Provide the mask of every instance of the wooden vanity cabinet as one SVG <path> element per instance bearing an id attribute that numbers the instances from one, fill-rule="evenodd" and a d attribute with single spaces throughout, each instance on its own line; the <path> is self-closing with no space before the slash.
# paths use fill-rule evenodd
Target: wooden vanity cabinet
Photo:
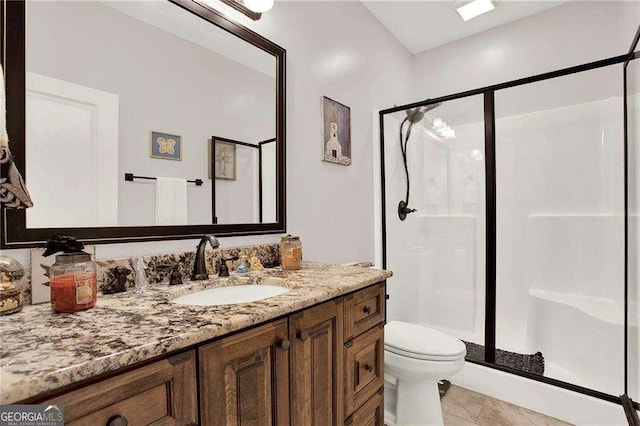
<path id="1" fill-rule="evenodd" d="M 220 339 L 196 348 L 41 402 L 64 405 L 65 425 L 168 425 L 235 426 L 239 425 L 272 426 L 325 426 L 352 425 L 383 426 L 383 416 L 385 284 L 380 283 Z"/>
<path id="2" fill-rule="evenodd" d="M 313 425 L 322 426 L 337 425 L 343 423 L 343 365 L 342 361 L 343 343 L 343 308 L 342 297 L 304 310 L 289 317 L 290 325 L 289 333 L 291 342 L 291 364 L 290 376 L 292 403 L 291 412 L 293 425 L 309 426 Z"/>
<path id="3" fill-rule="evenodd" d="M 289 425 L 289 353 L 288 324 L 285 318 L 219 340 L 199 348 L 201 421 L 203 425 L 224 425 L 228 426 L 247 425 Z"/>

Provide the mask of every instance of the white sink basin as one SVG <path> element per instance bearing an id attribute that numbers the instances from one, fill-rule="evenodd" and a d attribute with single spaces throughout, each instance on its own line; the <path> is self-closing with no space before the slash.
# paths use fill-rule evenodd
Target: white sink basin
<path id="1" fill-rule="evenodd" d="M 241 285 L 212 288 L 203 290 L 179 297 L 173 300 L 174 303 L 185 305 L 212 306 L 253 302 L 280 295 L 289 291 L 290 289 L 285 287 L 274 285 L 268 285 Z"/>

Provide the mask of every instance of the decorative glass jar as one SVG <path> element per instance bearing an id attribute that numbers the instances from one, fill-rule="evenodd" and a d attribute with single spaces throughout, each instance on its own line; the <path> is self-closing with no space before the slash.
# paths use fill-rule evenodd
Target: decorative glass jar
<path id="1" fill-rule="evenodd" d="M 20 286 L 24 276 L 24 269 L 18 261 L 8 256 L 0 256 L 0 315 L 7 315 L 21 311 L 23 307 L 23 298 Z"/>
<path id="2" fill-rule="evenodd" d="M 282 270 L 297 270 L 301 268 L 302 252 L 302 245 L 299 237 L 295 236 L 288 235 L 281 237 L 280 249 Z"/>
<path id="3" fill-rule="evenodd" d="M 96 265 L 91 259 L 91 255 L 83 252 L 77 253 L 68 253 L 57 255 L 55 264 L 51 267 L 50 272 L 51 305 L 53 312 L 60 313 L 64 313 L 75 312 L 89 309 L 95 306 L 97 299 L 97 284 Z"/>

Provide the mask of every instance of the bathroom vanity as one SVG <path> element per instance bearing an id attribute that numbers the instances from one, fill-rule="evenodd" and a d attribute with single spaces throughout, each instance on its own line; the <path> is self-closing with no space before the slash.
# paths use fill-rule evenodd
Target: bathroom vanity
<path id="1" fill-rule="evenodd" d="M 195 424 L 207 425 L 260 424 L 383 424 L 383 329 L 385 318 L 385 280 L 391 276 L 390 272 L 354 266 L 342 266 L 305 262 L 299 271 L 266 270 L 246 277 L 215 278 L 208 281 L 175 286 L 153 286 L 140 296 L 132 292 L 100 297 L 96 308 L 73 315 L 53 315 L 47 305 L 27 306 L 23 313 L 0 323 L 0 334 L 5 336 L 1 369 L 0 403 L 37 402 L 64 405 L 66 424 L 90 425 Z M 259 301 L 234 305 L 204 306 L 178 305 L 172 301 L 177 297 L 211 287 L 249 284 L 275 284 L 289 288 L 284 294 Z"/>

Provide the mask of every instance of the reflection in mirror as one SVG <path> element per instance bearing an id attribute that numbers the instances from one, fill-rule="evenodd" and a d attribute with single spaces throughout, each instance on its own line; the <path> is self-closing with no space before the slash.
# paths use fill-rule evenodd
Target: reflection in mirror
<path id="1" fill-rule="evenodd" d="M 212 136 L 213 151 L 210 151 L 210 167 L 209 176 L 215 175 L 216 181 L 212 214 L 214 218 L 214 223 L 272 223 L 276 221 L 276 207 L 275 203 L 276 195 L 276 138 L 253 143 Z"/>
<path id="2" fill-rule="evenodd" d="M 234 141 L 258 142 L 274 138 L 276 123 L 276 58 L 270 54 L 171 3 L 163 1 L 32 1 L 27 3 L 27 40 L 26 175 L 35 204 L 27 213 L 27 228 L 175 225 L 204 225 L 213 223 L 213 210 L 217 209 L 218 223 L 270 223 L 276 220 L 275 167 L 276 143 L 263 145 L 261 160 L 258 149 L 236 145 L 233 179 L 212 178 L 210 171 L 210 142 L 212 133 Z M 124 180 L 127 173 L 134 178 Z"/>

